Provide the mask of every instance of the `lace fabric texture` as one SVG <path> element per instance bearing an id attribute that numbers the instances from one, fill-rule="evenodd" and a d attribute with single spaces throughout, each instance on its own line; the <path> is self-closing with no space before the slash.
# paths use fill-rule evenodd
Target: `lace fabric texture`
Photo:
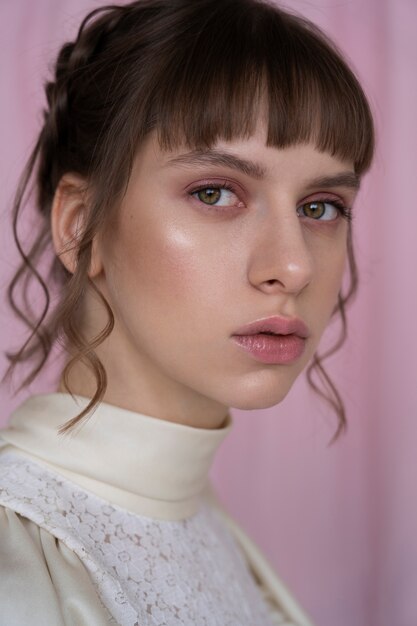
<path id="1" fill-rule="evenodd" d="M 65 478 L 31 461 L 9 452 L 0 456 L 0 503 L 33 521 L 56 537 L 77 554 L 89 572 L 98 594 L 109 615 L 109 622 L 125 626 L 267 626 L 287 623 L 284 616 L 276 612 L 271 620 L 267 604 L 255 582 L 233 537 L 214 508 L 203 501 L 197 513 L 189 518 L 178 521 L 157 520 L 131 513 L 84 490 Z"/>

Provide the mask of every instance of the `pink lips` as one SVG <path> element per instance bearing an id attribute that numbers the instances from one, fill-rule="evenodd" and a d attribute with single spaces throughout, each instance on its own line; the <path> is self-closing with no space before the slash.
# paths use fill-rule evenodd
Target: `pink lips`
<path id="1" fill-rule="evenodd" d="M 309 330 L 305 323 L 301 320 L 297 318 L 287 318 L 276 316 L 255 321 L 240 328 L 232 336 L 233 340 L 242 348 L 249 353 L 257 360 L 264 363 L 281 364 L 285 364 L 290 363 L 301 357 L 305 349 L 306 340 L 310 335 Z M 262 334 L 264 333 L 274 333 L 272 334 Z"/>

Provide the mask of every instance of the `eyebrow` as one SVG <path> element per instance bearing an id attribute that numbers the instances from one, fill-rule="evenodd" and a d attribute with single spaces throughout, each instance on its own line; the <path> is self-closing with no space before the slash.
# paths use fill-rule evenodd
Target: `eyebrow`
<path id="1" fill-rule="evenodd" d="M 354 189 L 359 189 L 360 185 L 360 177 L 353 172 L 349 171 L 347 172 L 343 172 L 330 176 L 319 177 L 314 179 L 310 181 L 308 186 L 315 187 L 346 187 Z"/>
<path id="2" fill-rule="evenodd" d="M 260 179 L 265 176 L 266 170 L 260 164 L 244 159 L 223 151 L 211 150 L 203 151 L 196 150 L 180 155 L 169 160 L 168 164 L 199 165 L 223 165 L 242 172 L 256 179 Z"/>
<path id="3" fill-rule="evenodd" d="M 239 171 L 255 179 L 261 179 L 265 177 L 266 169 L 258 163 L 238 157 L 230 153 L 216 150 L 208 150 L 206 151 L 194 150 L 167 160 L 169 165 L 217 165 L 229 167 Z M 351 171 L 337 173 L 335 175 L 319 177 L 308 182 L 307 187 L 346 187 L 354 189 L 359 189 L 360 185 L 360 177 L 355 173 Z"/>

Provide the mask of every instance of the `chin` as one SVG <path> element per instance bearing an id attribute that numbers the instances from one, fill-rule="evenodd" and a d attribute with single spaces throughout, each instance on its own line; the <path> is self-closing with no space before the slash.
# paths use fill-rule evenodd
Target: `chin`
<path id="1" fill-rule="evenodd" d="M 228 400 L 225 404 L 233 408 L 243 410 L 253 410 L 269 408 L 278 404 L 284 400 L 291 388 L 295 378 L 293 380 L 284 382 L 276 379 L 275 383 L 263 384 L 256 384 L 241 386 L 231 398 L 229 394 Z"/>

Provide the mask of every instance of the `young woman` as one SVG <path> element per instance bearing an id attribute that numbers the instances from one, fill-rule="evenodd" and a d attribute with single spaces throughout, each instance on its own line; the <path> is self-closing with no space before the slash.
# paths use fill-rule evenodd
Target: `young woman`
<path id="1" fill-rule="evenodd" d="M 357 285 L 351 237 L 352 210 L 360 179 L 370 166 L 373 150 L 373 124 L 365 94 L 338 51 L 315 26 L 268 3 L 248 0 L 141 0 L 95 10 L 83 21 L 75 41 L 61 47 L 52 80 L 46 84 L 47 107 L 38 140 L 19 185 L 14 208 L 14 230 L 23 261 L 9 288 L 11 304 L 33 331 L 22 348 L 10 356 L 11 369 L 28 360 L 34 367 L 21 385 L 28 385 L 42 369 L 56 343 L 64 347 L 67 360 L 54 393 L 33 395 L 14 412 L 0 439 L 0 622 L 8 625 L 95 626 L 111 623 L 127 626 L 197 625 L 264 626 L 274 624 L 305 626 L 312 624 L 261 553 L 218 502 L 207 477 L 213 456 L 233 425 L 229 408 L 249 409 L 272 407 L 284 398 L 298 375 L 307 367 L 318 369 L 343 428 L 344 407 L 315 350 L 332 314 L 345 315 L 345 304 Z M 25 254 L 16 235 L 18 218 L 33 176 L 42 225 L 29 252 Z M 28 297 L 18 306 L 15 294 L 20 284 L 27 297 L 31 277 L 42 286 L 47 303 L 39 318 L 31 314 Z M 44 278 L 40 270 L 42 255 L 53 252 L 50 271 Z M 347 263 L 351 274 L 351 288 L 343 295 L 340 284 Z"/>

